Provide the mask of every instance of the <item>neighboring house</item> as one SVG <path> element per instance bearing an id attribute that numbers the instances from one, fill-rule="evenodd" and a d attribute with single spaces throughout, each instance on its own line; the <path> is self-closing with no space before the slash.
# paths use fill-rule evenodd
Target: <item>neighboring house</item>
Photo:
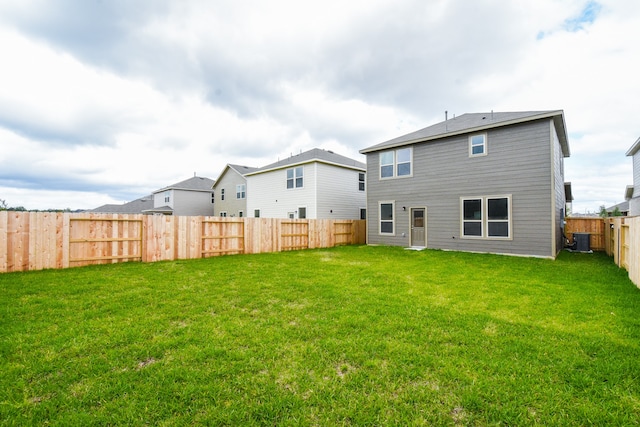
<path id="1" fill-rule="evenodd" d="M 134 214 L 139 214 L 148 209 L 153 208 L 153 195 L 148 195 L 130 202 L 118 205 L 119 204 L 107 204 L 94 209 L 89 212 L 102 213 Z"/>
<path id="2" fill-rule="evenodd" d="M 247 217 L 284 218 L 337 219 L 357 219 L 364 218 L 366 210 L 366 201 L 365 182 L 366 164 L 330 151 L 316 148 L 287 158 L 245 174 L 247 182 Z"/>
<path id="3" fill-rule="evenodd" d="M 214 212 L 214 216 L 231 217 L 242 217 L 246 216 L 247 208 L 247 182 L 245 175 L 257 169 L 256 168 L 231 164 L 227 164 L 222 172 L 215 182 L 213 187 L 215 195 Z"/>
<path id="4" fill-rule="evenodd" d="M 359 151 L 367 156 L 367 222 L 368 243 L 465 251 L 523 255 L 554 258 L 564 246 L 562 230 L 570 186 L 564 182 L 564 158 L 570 155 L 563 111 L 548 111 L 465 114 Z"/>
<path id="5" fill-rule="evenodd" d="M 607 214 L 607 216 L 611 217 L 614 216 L 627 216 L 629 213 L 629 200 L 625 200 L 627 201 L 622 202 L 610 207 L 605 209 Z"/>
<path id="6" fill-rule="evenodd" d="M 158 214 L 188 216 L 209 216 L 213 215 L 213 186 L 215 181 L 208 178 L 196 176 L 153 192 L 153 207 L 142 211 L 146 214 Z"/>
<path id="7" fill-rule="evenodd" d="M 631 156 L 633 160 L 633 186 L 628 186 L 626 190 L 625 198 L 628 199 L 629 205 L 628 216 L 636 216 L 640 215 L 640 138 L 638 138 L 631 148 L 627 151 L 626 156 Z"/>

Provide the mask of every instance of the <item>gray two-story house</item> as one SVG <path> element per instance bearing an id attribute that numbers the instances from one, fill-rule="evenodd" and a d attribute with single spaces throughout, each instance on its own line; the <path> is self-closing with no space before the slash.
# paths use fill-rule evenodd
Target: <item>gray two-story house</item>
<path id="1" fill-rule="evenodd" d="M 521 255 L 554 258 L 564 246 L 563 228 L 566 198 L 571 186 L 564 183 L 564 158 L 570 155 L 563 110 L 550 111 L 483 113 L 464 114 L 406 135 L 360 150 L 367 158 L 367 243 L 466 251 Z"/>

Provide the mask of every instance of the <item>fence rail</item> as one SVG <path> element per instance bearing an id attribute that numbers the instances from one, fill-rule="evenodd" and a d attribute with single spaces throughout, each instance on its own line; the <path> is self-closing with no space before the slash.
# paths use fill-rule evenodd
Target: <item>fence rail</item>
<path id="1" fill-rule="evenodd" d="M 128 215 L 118 214 L 84 214 L 0 211 L 0 273 L 5 272 L 66 268 L 87 265 L 135 261 L 150 262 L 180 259 L 191 259 L 230 254 L 246 254 L 312 248 L 321 248 L 352 244 L 362 244 L 366 243 L 365 220 L 302 220 L 259 218 L 228 218 L 193 216 Z"/>

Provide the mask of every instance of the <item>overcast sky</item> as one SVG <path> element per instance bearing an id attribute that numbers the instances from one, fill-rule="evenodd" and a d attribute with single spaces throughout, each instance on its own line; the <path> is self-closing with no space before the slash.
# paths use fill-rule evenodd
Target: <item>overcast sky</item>
<path id="1" fill-rule="evenodd" d="M 358 150 L 444 120 L 445 109 L 450 117 L 468 112 L 564 110 L 572 156 L 565 162 L 566 180 L 573 182 L 574 212 L 597 211 L 601 204 L 609 206 L 623 201 L 625 186 L 632 184 L 632 161 L 625 153 L 640 135 L 640 3 L 636 0 L 532 0 L 325 0 L 321 1 L 195 0 L 0 0 L 0 197 L 10 205 L 34 209 L 62 208 L 82 209 L 129 201 L 195 175 L 216 179 L 227 162 L 257 167 L 318 146 L 365 162 Z"/>

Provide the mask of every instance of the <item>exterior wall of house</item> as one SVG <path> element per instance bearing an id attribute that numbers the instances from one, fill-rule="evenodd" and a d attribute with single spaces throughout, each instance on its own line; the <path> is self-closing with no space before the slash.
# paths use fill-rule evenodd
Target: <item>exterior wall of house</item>
<path id="1" fill-rule="evenodd" d="M 209 216 L 213 215 L 212 191 L 200 191 L 178 190 L 172 190 L 173 195 L 172 200 L 174 215 L 197 216 Z"/>
<path id="2" fill-rule="evenodd" d="M 255 210 L 260 210 L 260 217 L 269 218 L 288 218 L 291 213 L 295 219 L 299 217 L 298 207 L 306 207 L 306 218 L 317 219 L 316 191 L 317 185 L 317 163 L 303 164 L 303 188 L 287 188 L 287 171 L 290 167 L 247 176 L 247 192 L 251 195 L 247 199 L 247 217 L 255 217 Z"/>
<path id="3" fill-rule="evenodd" d="M 229 168 L 222 178 L 215 184 L 215 192 L 214 215 L 219 217 L 221 212 L 226 212 L 227 217 L 239 217 L 242 211 L 242 216 L 247 216 L 247 200 L 248 194 L 245 190 L 245 198 L 238 199 L 236 189 L 237 185 L 242 184 L 246 184 L 246 179 L 240 174 L 233 169 Z M 222 201 L 222 189 L 224 189 L 225 199 Z"/>
<path id="4" fill-rule="evenodd" d="M 360 219 L 360 209 L 366 207 L 366 191 L 359 191 L 359 173 L 365 173 L 363 171 L 333 166 L 327 164 L 317 163 L 316 172 L 317 170 L 317 219 Z"/>
<path id="5" fill-rule="evenodd" d="M 564 248 L 564 240 L 563 235 L 566 201 L 564 186 L 564 159 L 558 136 L 553 122 L 550 122 L 550 132 L 552 145 L 550 150 L 553 154 L 553 163 L 554 167 L 552 184 L 554 199 L 553 214 L 552 223 L 553 221 L 552 237 L 556 247 L 552 247 L 552 253 L 554 257 Z"/>
<path id="6" fill-rule="evenodd" d="M 170 189 L 170 190 L 163 191 L 153 194 L 154 208 L 158 208 L 168 206 L 173 208 L 175 199 L 174 194 L 174 190 Z M 167 196 L 169 197 L 169 201 L 164 201 Z"/>
<path id="7" fill-rule="evenodd" d="M 379 152 L 367 153 L 367 188 L 368 244 L 410 245 L 410 213 L 412 207 L 426 207 L 427 247 L 442 249 L 528 255 L 546 257 L 555 257 L 552 232 L 554 189 L 550 130 L 553 121 L 546 119 L 487 130 L 487 156 L 469 157 L 469 133 L 413 145 L 412 176 L 380 180 Z M 462 238 L 461 233 L 461 197 L 511 196 L 511 236 L 510 240 Z M 379 205 L 380 201 L 393 202 L 394 235 L 379 234 Z"/>
<path id="8" fill-rule="evenodd" d="M 632 156 L 633 162 L 633 180 L 634 190 L 632 199 L 629 200 L 629 216 L 640 216 L 640 151 L 638 151 Z"/>

